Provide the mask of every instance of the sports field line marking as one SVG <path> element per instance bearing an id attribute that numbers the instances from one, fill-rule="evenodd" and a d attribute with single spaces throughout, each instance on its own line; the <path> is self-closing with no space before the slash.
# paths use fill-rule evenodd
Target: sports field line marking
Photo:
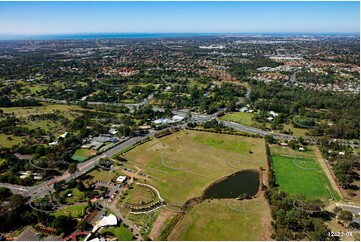
<path id="1" fill-rule="evenodd" d="M 295 163 L 296 158 L 294 158 L 292 162 L 293 164 L 294 165 L 299 168 L 306 170 L 319 170 L 321 169 L 316 167 L 314 168 L 309 168 L 300 166 Z"/>

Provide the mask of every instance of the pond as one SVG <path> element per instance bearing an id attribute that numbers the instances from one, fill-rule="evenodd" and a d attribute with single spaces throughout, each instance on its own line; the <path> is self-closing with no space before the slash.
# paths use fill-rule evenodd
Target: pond
<path id="1" fill-rule="evenodd" d="M 249 196 L 253 196 L 258 193 L 259 186 L 260 180 L 259 182 L 260 176 L 257 171 L 245 170 L 246 171 L 241 171 L 234 174 L 214 184 L 207 189 L 204 194 L 206 199 L 215 198 L 237 198 L 245 193 Z"/>

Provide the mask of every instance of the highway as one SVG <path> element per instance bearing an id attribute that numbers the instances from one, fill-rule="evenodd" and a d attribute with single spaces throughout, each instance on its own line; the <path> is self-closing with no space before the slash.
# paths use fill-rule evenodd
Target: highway
<path id="1" fill-rule="evenodd" d="M 80 176 L 86 173 L 91 169 L 96 166 L 97 161 L 101 158 L 107 157 L 111 157 L 121 151 L 131 146 L 137 142 L 150 136 L 154 134 L 154 132 L 151 132 L 145 136 L 139 136 L 131 138 L 124 142 L 110 149 L 99 155 L 92 158 L 85 162 L 78 165 L 78 169 L 75 173 L 71 174 L 68 172 L 64 173 L 62 176 L 53 178 L 53 179 L 32 187 L 28 187 L 28 195 L 31 196 L 31 200 L 35 199 L 36 197 L 40 197 L 47 194 L 54 189 L 52 185 L 56 182 L 63 180 L 66 182 L 70 180 Z"/>

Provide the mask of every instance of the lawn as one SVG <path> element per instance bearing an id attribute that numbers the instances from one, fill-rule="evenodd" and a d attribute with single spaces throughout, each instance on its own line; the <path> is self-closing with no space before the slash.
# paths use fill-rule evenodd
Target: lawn
<path id="1" fill-rule="evenodd" d="M 69 216 L 71 215 L 73 217 L 78 218 L 82 216 L 84 210 L 87 206 L 87 204 L 78 204 L 80 205 L 75 205 L 63 208 L 57 211 L 52 214 L 53 215 L 57 217 L 62 215 Z"/>
<path id="2" fill-rule="evenodd" d="M 135 224 L 142 228 L 143 235 L 151 231 L 152 238 L 157 239 L 165 231 L 172 229 L 171 239 L 188 239 L 192 240 L 203 239 L 227 239 L 236 240 L 241 238 L 246 239 L 267 239 L 266 234 L 270 235 L 270 214 L 267 203 L 263 200 L 260 204 L 259 214 L 244 214 L 230 210 L 224 202 L 218 201 L 204 202 L 191 211 L 189 216 L 187 215 L 181 222 L 181 227 L 171 228 L 172 224 L 169 219 L 175 214 L 186 201 L 192 198 L 201 196 L 207 187 L 216 181 L 240 170 L 249 169 L 254 169 L 258 170 L 262 167 L 267 167 L 264 139 L 206 132 L 185 130 L 160 138 L 155 138 L 125 153 L 125 158 L 129 161 L 124 163 L 124 167 L 137 170 L 152 177 L 147 178 L 147 182 L 157 188 L 162 198 L 167 202 L 168 206 L 157 211 L 168 212 L 155 223 L 156 215 L 152 221 L 145 222 L 139 217 L 150 215 L 132 215 L 121 205 L 128 201 L 140 200 L 139 193 L 128 191 L 126 198 L 118 204 L 118 208 Z M 230 231 L 252 231 L 245 235 L 240 235 Z M 151 230 L 143 231 L 149 224 Z M 217 221 L 218 216 L 225 219 Z M 195 220 L 204 215 L 204 219 Z M 258 199 L 264 199 L 261 194 Z M 206 232 L 198 229 L 205 228 Z M 248 201 L 255 203 L 254 199 Z M 183 231 L 179 235 L 177 231 Z"/>
<path id="3" fill-rule="evenodd" d="M 69 197 L 65 197 L 67 198 L 65 200 L 67 204 L 74 204 L 80 202 L 85 202 L 86 200 L 86 198 L 84 192 L 79 191 L 77 188 L 71 188 L 73 189 L 68 189 L 64 191 L 61 192 L 62 194 L 66 196 L 68 194 L 73 194 Z"/>
<path id="4" fill-rule="evenodd" d="M 303 194 L 308 198 L 313 199 L 330 199 L 330 192 L 337 201 L 339 198 L 338 194 L 332 188 L 331 184 L 319 163 L 317 159 L 315 158 L 295 157 L 278 155 L 272 155 L 273 165 L 274 170 L 276 178 L 276 182 L 279 186 L 279 189 L 288 193 L 292 195 L 296 195 Z"/>
<path id="5" fill-rule="evenodd" d="M 127 228 L 126 229 L 122 223 L 119 227 L 113 227 L 104 229 L 101 231 L 101 235 L 103 235 L 106 233 L 110 233 L 116 236 L 118 241 L 131 241 L 133 240 L 133 236 L 131 232 Z"/>
<path id="6" fill-rule="evenodd" d="M 316 147 L 312 146 L 307 146 L 307 150 L 305 151 L 303 151 L 295 150 L 289 147 L 284 147 L 277 145 L 271 145 L 271 151 L 272 155 L 294 156 L 300 156 L 310 158 L 314 158 L 316 159 L 317 157 L 315 153 L 315 151 Z"/>
<path id="7" fill-rule="evenodd" d="M 28 121 L 28 124 L 23 126 L 26 127 L 30 129 L 36 129 L 39 127 L 44 130 L 44 131 L 48 133 L 53 132 L 62 128 L 64 128 L 61 124 L 60 122 L 54 122 L 47 120 L 43 120 L 39 121 Z"/>
<path id="8" fill-rule="evenodd" d="M 93 156 L 96 155 L 96 151 L 91 150 L 87 149 L 77 149 L 71 158 L 74 160 L 81 162 L 82 162 L 88 159 L 88 158 Z"/>
<path id="9" fill-rule="evenodd" d="M 6 113 L 10 114 L 14 113 L 14 115 L 18 117 L 21 116 L 26 117 L 32 114 L 35 114 L 50 113 L 56 110 L 58 110 L 65 113 L 74 112 L 80 110 L 84 110 L 78 106 L 74 105 L 56 104 L 51 104 L 47 105 L 47 104 L 43 106 L 33 107 L 17 107 L 1 108 L 5 114 Z"/>
<path id="10" fill-rule="evenodd" d="M 91 180 L 93 181 L 97 180 L 106 182 L 110 182 L 112 179 L 112 178 L 116 177 L 116 174 L 112 171 L 106 171 L 100 168 L 99 169 L 95 169 L 89 173 L 87 174 L 93 177 Z"/>
<path id="11" fill-rule="evenodd" d="M 288 124 L 283 124 L 284 130 L 288 131 L 288 130 L 292 131 L 294 136 L 301 136 L 303 137 L 308 136 L 304 133 L 308 132 L 308 129 L 298 128 L 292 126 L 294 125 Z"/>
<path id="12" fill-rule="evenodd" d="M 252 118 L 254 115 L 253 113 L 235 112 L 231 113 L 228 113 L 220 118 L 221 120 L 234 122 L 239 123 L 245 125 L 251 126 L 256 122 L 252 120 Z"/>
<path id="13" fill-rule="evenodd" d="M 16 145 L 22 143 L 25 139 L 25 137 L 21 137 L 12 135 L 7 135 L 3 133 L 0 133 L 0 147 L 10 148 L 14 145 Z"/>
<path id="14" fill-rule="evenodd" d="M 132 189 L 129 189 L 128 191 L 128 195 L 124 201 L 125 202 L 131 204 L 135 204 L 150 203 L 156 199 L 157 199 L 156 195 L 149 189 L 145 187 L 134 184 Z"/>
<path id="15" fill-rule="evenodd" d="M 250 200 L 237 201 L 235 200 L 217 200 L 205 201 L 197 205 L 188 213 L 184 217 L 176 226 L 172 231 L 167 239 L 168 240 L 226 240 L 253 241 L 256 240 L 261 241 L 266 240 L 270 240 L 269 236 L 271 229 L 271 219 L 270 210 L 266 200 L 263 196 Z"/>
<path id="16" fill-rule="evenodd" d="M 239 170 L 252 168 L 257 169 L 261 166 L 266 167 L 265 143 L 263 139 L 248 137 L 192 131 L 181 131 L 174 134 L 150 141 L 127 152 L 125 156 L 128 160 L 127 166 L 133 165 L 138 167 L 146 174 L 152 177 L 150 183 L 158 189 L 163 199 L 168 202 L 177 203 L 177 204 L 186 202 L 190 198 L 201 196 L 204 190 L 215 181 L 219 179 L 234 173 Z"/>

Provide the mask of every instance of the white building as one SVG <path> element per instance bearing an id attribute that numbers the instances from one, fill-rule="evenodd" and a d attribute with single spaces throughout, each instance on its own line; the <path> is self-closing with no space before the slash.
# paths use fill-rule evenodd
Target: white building
<path id="1" fill-rule="evenodd" d="M 127 177 L 125 176 L 119 176 L 116 180 L 116 182 L 122 183 L 123 182 L 124 182 Z"/>
<path id="2" fill-rule="evenodd" d="M 68 134 L 68 132 L 63 133 L 65 134 L 60 135 L 61 138 L 65 139 Z"/>
<path id="3" fill-rule="evenodd" d="M 278 116 L 278 114 L 273 111 L 271 111 L 268 113 L 274 117 Z"/>
<path id="4" fill-rule="evenodd" d="M 50 146 L 57 146 L 59 144 L 58 141 L 55 141 L 48 144 Z"/>
<path id="5" fill-rule="evenodd" d="M 184 120 L 186 118 L 184 117 L 179 115 L 175 115 L 172 117 L 172 121 L 175 122 L 180 122 Z"/>
<path id="6" fill-rule="evenodd" d="M 248 112 L 250 110 L 246 107 L 242 107 L 240 110 L 240 112 Z"/>

